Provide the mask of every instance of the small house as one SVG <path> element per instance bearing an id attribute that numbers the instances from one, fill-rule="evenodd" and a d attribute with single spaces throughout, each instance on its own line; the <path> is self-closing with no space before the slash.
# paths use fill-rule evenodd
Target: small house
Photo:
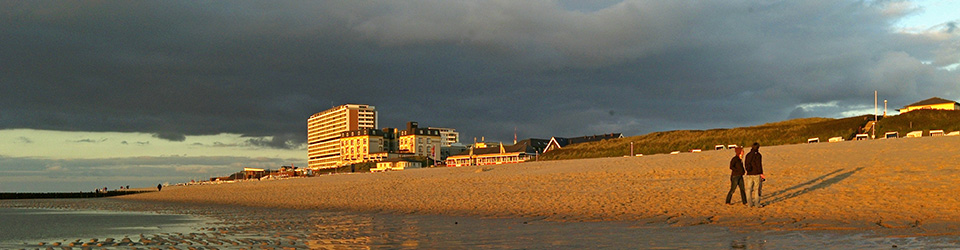
<path id="1" fill-rule="evenodd" d="M 258 179 L 263 177 L 267 175 L 267 171 L 265 169 L 261 168 L 252 168 L 246 167 L 243 169 L 243 173 L 244 179 Z"/>
<path id="2" fill-rule="evenodd" d="M 867 134 L 856 134 L 855 139 L 856 140 L 858 141 L 863 140 L 867 140 L 869 139 L 869 135 Z"/>
<path id="3" fill-rule="evenodd" d="M 377 167 L 369 170 L 373 172 L 398 171 L 406 169 L 417 168 L 422 168 L 422 163 L 418 161 L 411 160 L 399 158 L 394 159 L 390 159 L 379 162 L 377 162 Z"/>
<path id="4" fill-rule="evenodd" d="M 820 142 L 819 137 L 814 137 L 816 138 L 809 138 L 807 141 L 807 143 L 818 143 Z"/>
<path id="5" fill-rule="evenodd" d="M 898 110 L 899 112 L 904 113 L 909 112 L 915 110 L 921 110 L 925 109 L 934 110 L 960 110 L 960 104 L 955 101 L 948 100 L 937 97 L 933 97 L 919 102 L 904 106 L 903 108 Z"/>
<path id="6" fill-rule="evenodd" d="M 828 139 L 828 142 L 841 142 L 846 140 L 842 137 L 838 137 L 840 136 L 836 137 L 832 137 Z"/>

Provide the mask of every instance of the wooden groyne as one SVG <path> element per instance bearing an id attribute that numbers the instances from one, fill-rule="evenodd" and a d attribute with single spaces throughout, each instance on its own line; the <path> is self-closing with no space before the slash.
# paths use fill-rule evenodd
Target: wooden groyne
<path id="1" fill-rule="evenodd" d="M 144 191 L 118 191 L 96 192 L 78 192 L 56 193 L 0 193 L 0 200 L 13 199 L 53 199 L 76 198 L 97 198 L 117 196 L 141 193 L 150 192 L 156 192 L 154 191 Z"/>

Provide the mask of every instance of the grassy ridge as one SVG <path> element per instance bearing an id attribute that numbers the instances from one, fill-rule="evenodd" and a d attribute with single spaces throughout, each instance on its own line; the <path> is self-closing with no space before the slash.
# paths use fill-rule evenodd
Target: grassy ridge
<path id="1" fill-rule="evenodd" d="M 757 126 L 727 129 L 697 130 L 688 130 L 657 132 L 639 136 L 570 145 L 561 149 L 548 152 L 540 157 L 541 160 L 549 160 L 624 156 L 630 154 L 630 142 L 634 142 L 634 154 L 655 154 L 668 153 L 674 151 L 688 151 L 692 149 L 713 150 L 715 145 L 726 144 L 748 145 L 758 141 L 762 145 L 777 145 L 805 143 L 808 138 L 818 137 L 825 143 L 829 138 L 839 136 L 849 140 L 874 116 L 862 116 L 839 119 L 819 118 L 806 118 L 766 124 Z"/>
<path id="2" fill-rule="evenodd" d="M 899 132 L 899 136 L 904 137 L 908 132 L 920 130 L 924 131 L 924 136 L 929 136 L 929 130 L 943 130 L 947 133 L 953 131 L 960 131 L 960 111 L 952 110 L 916 110 L 895 116 L 891 116 L 880 120 L 877 126 L 877 136 L 879 137 L 886 132 Z"/>
<path id="3" fill-rule="evenodd" d="M 851 140 L 855 134 L 863 132 L 862 128 L 873 118 L 872 114 L 841 119 L 811 118 L 798 119 L 749 127 L 726 129 L 669 131 L 617 139 L 571 145 L 558 150 L 551 151 L 541 156 L 542 160 L 612 157 L 630 155 L 630 142 L 634 142 L 634 154 L 660 154 L 675 151 L 688 151 L 692 149 L 712 150 L 717 144 L 730 145 L 728 144 L 747 145 L 758 142 L 766 146 L 805 143 L 808 138 L 819 137 L 822 143 L 833 137 L 840 136 L 847 140 Z M 876 137 L 882 137 L 885 132 L 897 131 L 901 137 L 912 131 L 923 130 L 925 136 L 929 136 L 929 130 L 938 129 L 948 132 L 960 130 L 960 111 L 934 110 L 919 110 L 884 118 L 877 123 Z"/>

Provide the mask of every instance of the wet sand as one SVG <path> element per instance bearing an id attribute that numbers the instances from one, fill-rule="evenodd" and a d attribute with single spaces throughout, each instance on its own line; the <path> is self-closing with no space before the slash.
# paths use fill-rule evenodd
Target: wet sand
<path id="1" fill-rule="evenodd" d="M 955 237 L 889 237 L 868 232 L 828 231 L 756 231 L 740 232 L 713 225 L 672 227 L 661 224 L 640 226 L 626 222 L 551 222 L 536 218 L 521 218 L 487 219 L 454 216 L 306 210 L 159 202 L 149 202 L 107 199 L 46 199 L 7 201 L 0 202 L 0 207 L 38 208 L 70 211 L 74 210 L 125 211 L 187 215 L 204 218 L 204 222 L 192 228 L 182 228 L 146 234 L 128 233 L 111 238 L 104 232 L 91 235 L 19 242 L 0 242 L 1 249 L 166 249 L 170 250 L 247 249 L 725 249 L 785 249 L 872 249 L 898 247 L 903 248 L 957 248 L 960 244 Z M 60 222 L 51 222 L 53 228 L 66 226 Z"/>
<path id="2" fill-rule="evenodd" d="M 718 225 L 738 230 L 869 230 L 891 235 L 953 235 L 960 231 L 960 168 L 960 137 L 936 137 L 792 145 L 761 148 L 767 180 L 763 187 L 763 209 L 752 209 L 742 205 L 727 205 L 723 203 L 729 184 L 728 163 L 733 154 L 731 150 L 651 156 L 539 162 L 492 166 L 422 169 L 370 174 L 346 174 L 296 179 L 182 187 L 166 187 L 163 191 L 126 196 L 112 199 L 251 206 L 255 207 L 425 214 L 486 217 L 538 218 L 551 221 L 619 221 L 643 224 L 665 224 L 673 226 Z"/>

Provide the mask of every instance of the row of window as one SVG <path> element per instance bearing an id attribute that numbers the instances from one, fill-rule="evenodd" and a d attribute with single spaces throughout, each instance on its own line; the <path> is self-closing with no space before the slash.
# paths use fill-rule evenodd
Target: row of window
<path id="1" fill-rule="evenodd" d="M 475 158 L 477 159 L 463 158 L 451 159 L 447 160 L 447 165 L 460 166 L 471 165 L 475 160 L 475 164 L 480 165 L 500 164 L 509 163 L 514 163 L 523 162 L 532 159 L 532 157 L 527 155 L 522 155 L 518 156 L 507 156 L 485 157 Z"/>
<path id="2" fill-rule="evenodd" d="M 417 138 L 416 142 L 418 142 L 419 144 L 423 144 L 425 140 L 426 142 L 426 144 L 431 144 L 432 142 L 431 138 L 427 138 L 419 137 L 421 138 Z M 414 142 L 413 138 L 401 138 L 401 143 L 404 144 L 413 144 Z"/>

